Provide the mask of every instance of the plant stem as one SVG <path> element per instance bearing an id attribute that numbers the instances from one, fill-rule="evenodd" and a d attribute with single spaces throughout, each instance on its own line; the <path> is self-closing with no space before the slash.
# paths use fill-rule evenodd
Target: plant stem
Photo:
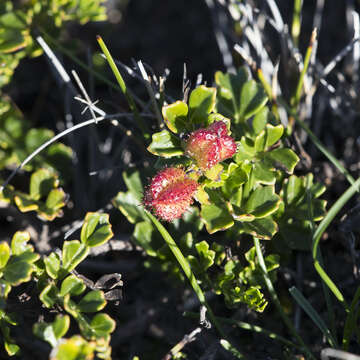
<path id="1" fill-rule="evenodd" d="M 227 337 L 212 311 L 210 307 L 205 298 L 205 296 L 197 281 L 197 280 L 191 269 L 191 267 L 174 240 L 169 233 L 165 228 L 150 212 L 146 211 L 146 213 L 149 218 L 153 223 L 160 233 L 174 255 L 185 274 L 194 290 L 199 300 L 200 304 L 206 307 L 210 320 L 220 335 L 223 339 L 227 339 Z M 246 358 L 242 355 L 241 355 L 244 359 Z"/>
<path id="2" fill-rule="evenodd" d="M 359 286 L 355 294 L 350 307 L 350 310 L 347 315 L 344 327 L 344 331 L 343 335 L 342 346 L 343 350 L 347 351 L 349 346 L 350 339 L 353 333 L 354 329 L 356 325 L 357 318 L 356 314 L 357 310 L 357 305 L 359 301 L 360 297 L 360 288 Z"/>
<path id="3" fill-rule="evenodd" d="M 294 97 L 291 100 L 291 104 L 293 109 L 296 110 L 299 103 L 300 102 L 301 94 L 303 88 L 304 78 L 309 66 L 311 56 L 313 47 L 314 42 L 315 44 L 317 33 L 316 28 L 315 28 L 312 33 L 308 47 L 306 51 L 303 67 L 303 68 L 300 74 L 299 81 L 298 81 Z"/>
<path id="4" fill-rule="evenodd" d="M 134 100 L 127 87 L 116 65 L 114 60 L 102 38 L 97 34 L 97 40 L 100 46 L 100 47 L 104 54 L 115 77 L 122 91 L 126 98 L 129 105 L 130 109 L 133 113 L 143 133 L 144 139 L 149 139 L 150 136 L 146 126 L 145 125 L 142 118 L 140 117 L 139 112 L 136 105 Z"/>
<path id="5" fill-rule="evenodd" d="M 301 13 L 303 2 L 302 0 L 294 0 L 293 18 L 291 32 L 293 41 L 295 46 L 298 47 L 299 43 L 299 37 L 301 30 Z"/>
<path id="6" fill-rule="evenodd" d="M 315 359 L 311 352 L 297 332 L 290 320 L 285 313 L 281 305 L 276 292 L 274 288 L 271 280 L 268 274 L 267 270 L 263 256 L 260 246 L 260 242 L 258 238 L 254 237 L 254 243 L 258 260 L 260 268 L 261 268 L 264 280 L 273 302 L 275 305 L 281 317 L 288 328 L 292 334 L 310 358 Z"/>
<path id="7" fill-rule="evenodd" d="M 318 250 L 321 237 L 324 232 L 338 213 L 351 197 L 358 191 L 360 184 L 360 178 L 358 178 L 343 194 L 333 205 L 328 212 L 317 228 L 313 236 L 313 241 L 312 252 L 314 263 L 315 268 L 325 283 L 330 289 L 334 294 L 338 300 L 342 303 L 346 311 L 348 312 L 349 308 L 345 300 L 343 295 L 330 278 L 326 273 L 321 265 L 319 258 L 319 254 Z"/>

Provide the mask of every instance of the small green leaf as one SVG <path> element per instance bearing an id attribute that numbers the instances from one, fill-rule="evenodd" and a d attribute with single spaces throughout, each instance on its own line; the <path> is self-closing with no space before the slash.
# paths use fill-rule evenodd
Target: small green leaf
<path id="1" fill-rule="evenodd" d="M 11 257 L 3 271 L 3 279 L 13 286 L 19 285 L 21 283 L 26 282 L 30 280 L 31 274 L 34 270 L 32 264 L 26 261 L 22 261 L 16 258 L 18 257 Z M 39 257 L 37 254 L 33 254 L 34 256 Z"/>
<path id="2" fill-rule="evenodd" d="M 50 324 L 45 322 L 41 323 L 35 323 L 33 327 L 33 331 L 34 335 L 35 335 L 41 339 L 48 342 L 52 347 L 56 347 L 57 343 L 57 340 L 54 333 L 53 328 L 51 322 Z"/>
<path id="3" fill-rule="evenodd" d="M 1 242 L 0 245 L 0 269 L 3 269 L 6 265 L 10 257 L 10 248 L 7 242 Z"/>
<path id="4" fill-rule="evenodd" d="M 52 351 L 52 360 L 79 360 L 92 359 L 96 344 L 93 342 L 88 342 L 79 335 L 75 335 L 69 339 L 66 339 L 62 342 L 58 343 L 57 347 Z"/>
<path id="5" fill-rule="evenodd" d="M 95 331 L 97 339 L 98 338 L 105 337 L 107 336 L 114 331 L 116 326 L 116 322 L 109 316 L 106 314 L 100 313 L 95 315 L 91 321 L 90 325 L 93 330 Z"/>
<path id="6" fill-rule="evenodd" d="M 111 229 L 111 225 L 109 221 L 109 215 L 102 213 L 92 213 L 87 213 L 82 227 L 81 234 L 81 242 L 85 244 L 90 247 L 94 247 L 103 244 L 109 240 L 113 235 L 113 233 Z"/>
<path id="7" fill-rule="evenodd" d="M 134 224 L 144 220 L 146 218 L 141 202 L 132 192 L 129 191 L 125 193 L 120 191 L 113 200 L 114 206 L 118 208 L 131 224 Z"/>
<path id="8" fill-rule="evenodd" d="M 207 231 L 211 234 L 220 231 L 225 230 L 233 226 L 234 222 L 232 217 L 226 209 L 220 206 L 213 204 L 208 205 L 202 205 L 201 210 L 201 216 L 205 224 Z"/>
<path id="9" fill-rule="evenodd" d="M 30 239 L 30 234 L 26 231 L 17 231 L 13 236 L 11 243 L 11 248 L 13 256 L 14 255 L 19 255 L 25 252 L 26 251 L 33 251 L 33 247 L 32 246 L 27 244 L 27 243 Z"/>
<path id="10" fill-rule="evenodd" d="M 264 90 L 262 86 L 253 80 L 249 80 L 249 81 L 245 83 L 241 91 L 240 101 L 239 116 L 239 120 L 243 121 L 249 118 L 255 114 L 264 107 L 268 99 Z"/>
<path id="11" fill-rule="evenodd" d="M 30 181 L 30 197 L 35 200 L 39 200 L 43 197 L 48 195 L 48 194 L 53 188 L 57 186 L 57 182 L 56 178 L 49 170 L 45 169 L 40 169 L 32 174 Z"/>
<path id="12" fill-rule="evenodd" d="M 63 337 L 67 332 L 69 328 L 70 324 L 70 317 L 67 315 L 59 315 L 61 314 L 57 315 L 55 320 L 52 324 L 53 329 L 56 339 L 59 339 Z"/>
<path id="13" fill-rule="evenodd" d="M 200 242 L 195 244 L 195 247 L 199 255 L 200 259 L 200 264 L 201 268 L 204 272 L 210 267 L 213 265 L 215 257 L 215 251 L 209 249 L 209 245 L 206 241 L 202 241 Z"/>
<path id="14" fill-rule="evenodd" d="M 6 351 L 9 356 L 13 356 L 20 353 L 20 347 L 16 344 L 12 342 L 5 340 L 4 341 L 4 347 Z"/>
<path id="15" fill-rule="evenodd" d="M 279 206 L 281 201 L 279 197 L 275 192 L 273 186 L 260 186 L 251 193 L 249 198 L 245 205 L 245 212 L 253 215 L 258 218 L 262 218 L 267 216 L 271 214 L 277 210 Z"/>
<path id="16" fill-rule="evenodd" d="M 227 117 L 233 119 L 237 122 L 239 121 L 240 97 L 241 90 L 249 78 L 249 74 L 246 68 L 244 67 L 238 69 L 237 74 L 225 74 L 219 71 L 215 75 L 215 81 L 218 86 L 217 99 L 217 111 Z"/>
<path id="17" fill-rule="evenodd" d="M 284 130 L 284 129 L 283 125 L 273 126 L 271 124 L 267 124 L 266 127 L 266 143 L 265 147 L 266 149 L 273 145 L 282 137 Z"/>
<path id="18" fill-rule="evenodd" d="M 155 256 L 157 255 L 157 251 L 151 246 L 152 238 L 154 236 L 155 232 L 153 227 L 151 223 L 147 221 L 141 221 L 136 224 L 135 227 L 132 237 L 136 243 L 142 247 L 146 252 L 149 256 Z"/>
<path id="19" fill-rule="evenodd" d="M 258 161 L 253 164 L 253 176 L 255 181 L 264 185 L 274 185 L 276 181 L 276 175 L 273 168 L 268 166 L 270 165 L 267 162 L 263 161 Z"/>
<path id="20" fill-rule="evenodd" d="M 248 179 L 248 174 L 239 166 L 232 171 L 227 179 L 226 179 L 222 188 L 223 192 L 225 193 L 228 198 L 230 198 L 236 194 L 241 190 L 241 185 L 245 183 Z"/>
<path id="21" fill-rule="evenodd" d="M 64 241 L 62 253 L 62 256 L 63 268 L 68 271 L 72 271 L 79 263 L 85 259 L 89 252 L 89 247 L 82 243 L 81 243 L 77 240 L 74 240 L 70 241 Z"/>
<path id="22" fill-rule="evenodd" d="M 85 291 L 86 287 L 83 281 L 79 278 L 72 274 L 63 280 L 63 281 L 60 288 L 60 296 L 64 296 L 68 294 L 75 295 L 79 295 Z"/>
<path id="23" fill-rule="evenodd" d="M 176 102 L 163 107 L 162 112 L 165 122 L 167 126 L 172 132 L 176 133 L 180 133 L 186 131 L 187 123 L 188 108 L 187 104 L 181 101 L 176 101 Z"/>
<path id="24" fill-rule="evenodd" d="M 94 290 L 96 291 L 91 291 L 84 296 L 77 305 L 77 309 L 81 312 L 86 312 L 86 313 L 99 311 L 105 307 L 106 306 L 106 302 L 103 291 L 98 290 Z"/>
<path id="25" fill-rule="evenodd" d="M 246 233 L 264 240 L 268 240 L 272 238 L 276 233 L 278 231 L 278 227 L 275 221 L 270 218 L 262 218 L 260 219 L 256 219 L 250 222 L 243 222 L 241 225 L 242 230 Z"/>
<path id="26" fill-rule="evenodd" d="M 56 212 L 61 208 L 65 206 L 65 202 L 66 196 L 65 192 L 61 189 L 52 189 L 49 193 L 46 200 L 45 205 L 49 210 L 50 208 L 52 212 Z"/>
<path id="27" fill-rule="evenodd" d="M 39 297 L 42 302 L 47 308 L 51 308 L 57 302 L 58 298 L 58 290 L 54 284 L 48 284 L 41 292 L 39 296 Z"/>
<path id="28" fill-rule="evenodd" d="M 147 148 L 149 152 L 157 156 L 170 157 L 181 155 L 183 155 L 184 152 L 181 146 L 181 141 L 168 131 L 164 130 L 157 133 L 152 134 L 152 141 L 148 148 Z"/>
<path id="29" fill-rule="evenodd" d="M 134 197 L 140 201 L 142 200 L 143 192 L 144 191 L 142 183 L 140 176 L 140 173 L 137 169 L 136 171 L 130 172 L 124 172 L 123 171 L 122 176 L 127 187 L 130 193 L 131 192 L 132 193 Z"/>
<path id="30" fill-rule="evenodd" d="M 53 279 L 57 279 L 59 274 L 60 268 L 60 259 L 59 255 L 54 252 L 53 251 L 50 255 L 44 258 L 44 262 L 46 271 L 49 276 Z"/>
<path id="31" fill-rule="evenodd" d="M 254 117 L 252 123 L 252 127 L 255 134 L 256 135 L 258 135 L 261 131 L 265 129 L 266 124 L 268 123 L 270 114 L 271 114 L 269 108 L 267 107 L 263 107 Z"/>
<path id="32" fill-rule="evenodd" d="M 213 111 L 215 107 L 216 95 L 216 88 L 211 88 L 201 85 L 192 91 L 189 98 L 189 114 L 190 122 L 196 124 L 205 125 L 208 115 Z"/>
<path id="33" fill-rule="evenodd" d="M 266 158 L 275 163 L 279 163 L 280 164 L 284 167 L 286 168 L 288 173 L 292 173 L 295 167 L 299 160 L 299 158 L 291 149 L 285 148 L 277 148 L 265 154 Z"/>

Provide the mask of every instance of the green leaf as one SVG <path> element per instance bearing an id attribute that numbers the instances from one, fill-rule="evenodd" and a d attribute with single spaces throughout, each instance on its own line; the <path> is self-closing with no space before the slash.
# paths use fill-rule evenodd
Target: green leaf
<path id="1" fill-rule="evenodd" d="M 35 200 L 39 200 L 43 197 L 48 195 L 48 194 L 53 188 L 57 186 L 57 181 L 55 177 L 49 170 L 45 169 L 40 169 L 32 174 L 30 182 L 30 197 Z"/>
<path id="2" fill-rule="evenodd" d="M 261 131 L 265 129 L 266 124 L 268 123 L 269 119 L 271 113 L 268 107 L 263 107 L 254 117 L 252 122 L 252 126 L 254 133 L 254 135 L 258 135 Z"/>
<path id="3" fill-rule="evenodd" d="M 299 158 L 291 149 L 285 148 L 278 148 L 266 153 L 265 157 L 269 160 L 275 162 L 273 163 L 278 163 L 285 167 L 288 173 L 292 173 L 295 167 L 299 160 Z"/>
<path id="4" fill-rule="evenodd" d="M 53 329 L 52 324 L 51 324 L 44 322 L 42 323 L 35 323 L 33 327 L 33 331 L 34 335 L 45 341 L 47 341 L 52 347 L 56 347 L 57 343 L 57 340 L 54 333 Z"/>
<path id="5" fill-rule="evenodd" d="M 149 152 L 157 156 L 170 157 L 181 155 L 184 153 L 182 148 L 180 139 L 176 138 L 173 134 L 166 130 L 156 133 L 152 134 L 152 141 L 148 148 L 147 148 Z"/>
<path id="6" fill-rule="evenodd" d="M 143 188 L 142 182 L 140 177 L 140 173 L 137 169 L 136 171 L 130 172 L 123 172 L 122 175 L 125 183 L 130 193 L 131 192 L 132 193 L 134 197 L 140 201 L 142 200 L 143 194 L 144 189 Z"/>
<path id="7" fill-rule="evenodd" d="M 30 234 L 26 231 L 17 231 L 13 236 L 11 243 L 11 248 L 13 256 L 14 255 L 19 255 L 27 251 L 33 251 L 33 247 L 32 246 L 27 244 L 27 243 L 30 239 Z"/>
<path id="8" fill-rule="evenodd" d="M 266 127 L 266 143 L 265 148 L 267 149 L 271 146 L 275 144 L 282 136 L 284 131 L 284 129 L 283 125 L 273 126 L 271 124 L 267 124 Z"/>
<path id="9" fill-rule="evenodd" d="M 245 222 L 241 223 L 241 227 L 242 231 L 256 237 L 264 240 L 268 240 L 272 238 L 276 233 L 278 231 L 278 227 L 275 221 L 270 218 L 263 218 L 259 219 L 256 219 L 250 222 Z"/>
<path id="10" fill-rule="evenodd" d="M 257 218 L 262 218 L 267 216 L 271 214 L 277 210 L 280 204 L 280 197 L 276 194 L 273 186 L 260 186 L 254 190 L 251 194 L 245 205 L 245 212 L 253 215 Z"/>
<path id="11" fill-rule="evenodd" d="M 109 240 L 113 235 L 113 233 L 111 229 L 111 225 L 109 221 L 109 215 L 101 213 L 92 213 L 87 213 L 82 227 L 81 234 L 81 242 L 85 244 L 90 247 L 94 247 L 103 244 Z"/>
<path id="12" fill-rule="evenodd" d="M 167 126 L 171 131 L 175 133 L 179 133 L 183 132 L 187 130 L 187 122 L 188 108 L 187 104 L 181 101 L 176 101 L 176 102 L 163 107 L 162 112 L 165 122 Z"/>
<path id="13" fill-rule="evenodd" d="M 53 251 L 50 255 L 44 258 L 44 262 L 47 274 L 53 279 L 57 279 L 59 275 L 60 267 L 60 259 L 59 255 L 54 252 Z"/>
<path id="14" fill-rule="evenodd" d="M 190 123 L 204 125 L 206 125 L 208 114 L 212 113 L 215 107 L 216 95 L 216 88 L 211 88 L 201 85 L 192 91 L 189 98 L 189 115 Z"/>
<path id="15" fill-rule="evenodd" d="M 58 315 L 53 323 L 42 322 L 40 323 L 35 323 L 33 327 L 33 333 L 38 337 L 43 340 L 48 342 L 52 347 L 56 347 L 58 340 L 64 336 L 68 330 L 70 325 L 70 319 L 68 315 Z"/>
<path id="16" fill-rule="evenodd" d="M 140 200 L 129 191 L 125 193 L 123 192 L 119 192 L 112 202 L 113 202 L 114 206 L 118 208 L 131 224 L 134 224 L 144 220 L 146 217 Z"/>
<path id="17" fill-rule="evenodd" d="M 65 202 L 66 196 L 65 192 L 61 189 L 52 189 L 48 195 L 48 196 L 45 203 L 46 208 L 50 209 L 52 213 L 56 213 L 61 208 L 65 206 Z"/>
<path id="18" fill-rule="evenodd" d="M 1 242 L 0 245 L 0 269 L 3 269 L 6 265 L 10 257 L 10 248 L 7 242 Z"/>
<path id="19" fill-rule="evenodd" d="M 84 296 L 77 305 L 78 310 L 81 312 L 86 312 L 86 313 L 99 311 L 105 307 L 106 306 L 106 302 L 103 291 L 98 290 L 94 290 L 96 291 L 91 291 Z"/>
<path id="20" fill-rule="evenodd" d="M 52 353 L 52 360 L 79 360 L 92 359 L 95 348 L 95 342 L 88 342 L 79 335 L 75 335 L 69 339 L 65 339 L 63 342 L 59 343 Z"/>
<path id="21" fill-rule="evenodd" d="M 21 31 L 16 29 L 12 29 L 0 28 L 0 54 L 3 53 L 11 53 L 19 50 L 25 47 L 26 47 L 27 43 L 26 39 L 23 35 Z"/>
<path id="22" fill-rule="evenodd" d="M 248 179 L 248 175 L 245 170 L 239 166 L 238 166 L 231 172 L 229 176 L 225 181 L 223 186 L 222 189 L 225 195 L 230 199 L 240 192 L 242 191 L 241 185 L 245 183 Z M 233 198 L 234 202 L 236 205 L 240 205 L 241 198 L 237 199 Z"/>
<path id="23" fill-rule="evenodd" d="M 147 221 L 141 221 L 136 224 L 135 227 L 132 237 L 136 243 L 144 249 L 149 256 L 155 256 L 157 255 L 157 251 L 153 248 L 151 244 L 153 236 L 155 235 L 155 232 L 153 227 L 151 223 Z"/>
<path id="24" fill-rule="evenodd" d="M 74 240 L 70 241 L 64 241 L 62 253 L 62 256 L 63 268 L 68 271 L 72 271 L 79 263 L 85 259 L 89 252 L 89 247 L 82 243 L 81 243 L 77 240 Z"/>
<path id="25" fill-rule="evenodd" d="M 258 161 L 253 164 L 253 171 L 252 176 L 253 174 L 254 181 L 260 183 L 264 185 L 274 185 L 276 181 L 276 175 L 272 168 L 265 162 L 262 162 Z"/>
<path id="26" fill-rule="evenodd" d="M 262 86 L 253 80 L 249 80 L 251 81 L 246 82 L 243 87 L 241 91 L 240 101 L 239 116 L 239 120 L 241 121 L 245 120 L 249 118 L 258 112 L 261 108 L 265 106 L 265 105 L 268 100 L 267 96 Z"/>
<path id="27" fill-rule="evenodd" d="M 246 68 L 244 67 L 238 69 L 237 74 L 225 74 L 219 71 L 215 75 L 215 81 L 218 86 L 217 99 L 217 111 L 227 117 L 234 119 L 236 123 L 239 121 L 240 97 L 241 90 L 249 78 L 249 74 Z"/>
<path id="28" fill-rule="evenodd" d="M 63 280 L 63 281 L 60 288 L 60 296 L 64 296 L 68 294 L 76 296 L 77 295 L 79 295 L 85 291 L 86 287 L 82 279 L 79 278 L 72 274 Z"/>
<path id="29" fill-rule="evenodd" d="M 200 214 L 202 218 L 205 223 L 205 227 L 210 234 L 220 231 L 225 230 L 233 226 L 234 222 L 232 217 L 226 209 L 220 206 L 213 204 L 208 205 L 202 205 Z"/>
<path id="30" fill-rule="evenodd" d="M 12 256 L 8 262 L 3 272 L 3 276 L 4 280 L 8 282 L 10 285 L 15 286 L 21 283 L 29 281 L 34 268 L 31 262 L 35 261 L 39 258 L 39 254 L 29 253 L 23 253 L 27 256 L 22 256 L 23 254 L 19 256 Z"/>
<path id="31" fill-rule="evenodd" d="M 195 244 L 195 247 L 199 255 L 201 268 L 204 272 L 210 267 L 213 265 L 215 257 L 215 251 L 209 249 L 209 245 L 206 241 L 202 241 L 200 242 Z"/>
<path id="32" fill-rule="evenodd" d="M 114 331 L 116 326 L 116 322 L 108 315 L 106 314 L 100 313 L 95 315 L 91 321 L 90 325 L 93 330 L 96 334 L 97 339 L 98 338 L 105 337 L 107 336 Z"/>
<path id="33" fill-rule="evenodd" d="M 39 297 L 42 302 L 47 308 L 51 308 L 57 302 L 58 298 L 58 290 L 55 285 L 50 283 L 42 290 L 39 296 Z"/>
<path id="34" fill-rule="evenodd" d="M 52 324 L 53 329 L 56 339 L 59 339 L 63 337 L 67 332 L 69 328 L 70 324 L 70 317 L 67 315 L 59 315 L 61 314 L 57 315 L 55 320 Z"/>

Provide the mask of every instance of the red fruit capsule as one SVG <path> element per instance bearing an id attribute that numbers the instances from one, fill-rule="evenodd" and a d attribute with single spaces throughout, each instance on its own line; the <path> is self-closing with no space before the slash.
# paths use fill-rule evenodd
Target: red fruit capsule
<path id="1" fill-rule="evenodd" d="M 213 122 L 208 128 L 194 131 L 190 136 L 186 143 L 186 154 L 194 159 L 200 169 L 205 170 L 209 169 L 219 162 L 232 157 L 236 153 L 237 146 L 233 138 L 227 135 L 227 128 L 225 122 L 221 121 Z"/>
<path id="2" fill-rule="evenodd" d="M 184 212 L 189 208 L 193 201 L 193 197 L 199 184 L 194 180 L 189 178 L 183 169 L 179 168 L 165 168 L 158 173 L 151 181 L 149 186 L 144 193 L 143 203 L 146 208 L 153 211 L 157 217 L 163 220 L 170 221 L 181 217 Z"/>

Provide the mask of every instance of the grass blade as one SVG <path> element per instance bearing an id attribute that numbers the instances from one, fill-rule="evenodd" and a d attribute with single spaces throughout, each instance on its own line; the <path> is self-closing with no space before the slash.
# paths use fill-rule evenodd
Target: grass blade
<path id="1" fill-rule="evenodd" d="M 360 178 L 358 178 L 343 194 L 333 205 L 328 212 L 317 228 L 313 236 L 312 252 L 314 263 L 315 268 L 325 283 L 330 289 L 334 294 L 338 300 L 342 303 L 346 310 L 349 311 L 348 306 L 341 292 L 330 278 L 326 273 L 322 267 L 320 263 L 318 250 L 321 237 L 324 232 L 338 213 L 347 202 L 358 190 L 360 183 Z"/>
<path id="2" fill-rule="evenodd" d="M 336 342 L 332 335 L 330 331 L 323 320 L 316 311 L 307 300 L 296 287 L 291 287 L 289 290 L 290 293 L 295 300 L 307 314 L 312 320 L 318 328 L 319 328 L 326 338 L 330 346 L 335 347 L 336 347 Z"/>

